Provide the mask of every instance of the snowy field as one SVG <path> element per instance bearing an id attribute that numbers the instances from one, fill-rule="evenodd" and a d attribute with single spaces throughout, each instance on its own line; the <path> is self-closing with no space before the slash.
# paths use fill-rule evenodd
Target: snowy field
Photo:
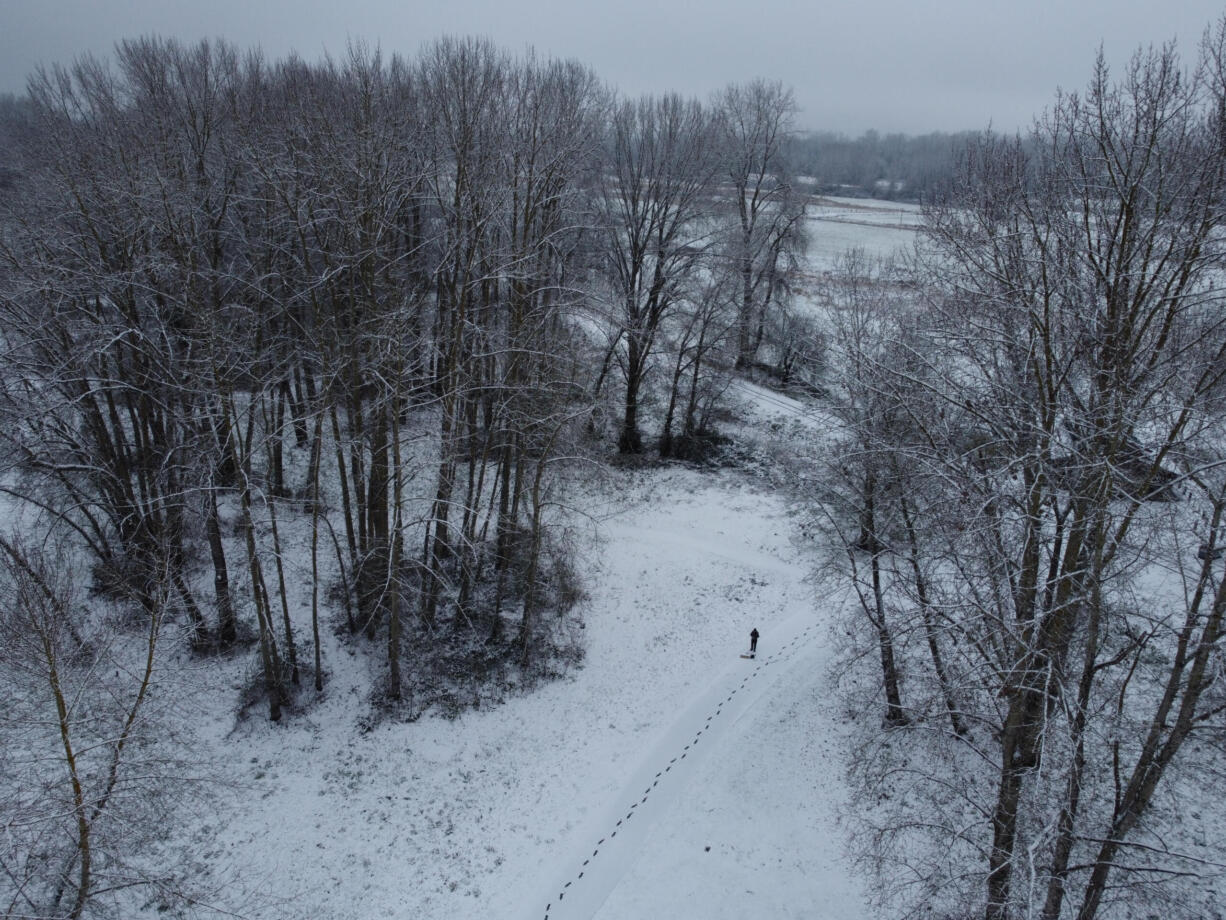
<path id="1" fill-rule="evenodd" d="M 498 706 L 449 720 L 430 714 L 411 724 L 367 723 L 367 655 L 350 653 L 335 636 L 324 638 L 330 682 L 320 704 L 276 727 L 257 717 L 233 723 L 234 692 L 218 691 L 197 742 L 200 758 L 224 764 L 235 792 L 211 803 L 179 858 L 200 868 L 199 883 L 227 888 L 226 907 L 257 918 L 507 918 L 511 920 L 786 917 L 848 920 L 865 915 L 863 900 L 842 860 L 840 725 L 824 684 L 835 598 L 817 596 L 809 580 L 812 551 L 797 543 L 787 501 L 739 474 L 670 469 L 612 473 L 593 493 L 571 498 L 584 507 L 573 535 L 590 573 L 583 613 L 587 659 L 564 679 Z M 754 626 L 762 633 L 757 659 L 740 659 Z"/>
<path id="2" fill-rule="evenodd" d="M 862 249 L 871 258 L 884 260 L 903 256 L 912 250 L 922 218 L 919 205 L 868 199 L 856 199 L 822 196 L 807 208 L 808 230 L 811 238 L 807 253 L 808 270 L 819 272 L 831 269 L 842 254 L 853 248 Z"/>

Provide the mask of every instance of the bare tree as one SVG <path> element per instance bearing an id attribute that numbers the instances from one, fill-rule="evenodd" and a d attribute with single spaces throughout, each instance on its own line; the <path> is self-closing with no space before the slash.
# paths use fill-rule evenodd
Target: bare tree
<path id="1" fill-rule="evenodd" d="M 796 106 L 792 92 L 781 83 L 756 80 L 746 84 L 733 84 L 717 94 L 713 102 L 725 174 L 733 202 L 733 217 L 728 230 L 727 255 L 740 280 L 736 356 L 737 368 L 746 368 L 754 362 L 763 339 L 770 307 L 782 289 L 792 256 L 803 249 L 804 197 L 796 191 L 787 172 L 784 151 L 792 132 Z"/>
<path id="2" fill-rule="evenodd" d="M 95 618 L 80 615 L 71 567 L 63 555 L 27 547 L 14 539 L 0 536 L 0 673 L 8 709 L 0 724 L 6 761 L 4 798 L 7 832 L 0 854 L 4 917 L 80 918 L 99 900 L 112 899 L 126 888 L 154 882 L 138 869 L 133 847 L 155 819 L 166 795 L 153 778 L 158 771 L 137 767 L 136 747 L 148 739 L 147 709 L 158 669 L 163 603 L 147 609 L 133 649 Z"/>
<path id="3" fill-rule="evenodd" d="M 1120 874 L 1135 884 L 1171 868 L 1140 865 L 1126 855 L 1147 852 L 1142 833 L 1162 780 L 1196 741 L 1197 727 L 1209 716 L 1213 650 L 1221 629 L 1220 579 L 1211 566 L 1212 549 L 1195 565 L 1182 561 L 1189 541 L 1213 546 L 1221 508 L 1221 382 L 1226 336 L 1214 274 L 1220 266 L 1220 204 L 1226 173 L 1220 98 L 1213 77 L 1221 33 L 1193 72 L 1185 74 L 1172 47 L 1138 54 L 1118 80 L 1099 61 L 1086 94 L 1060 97 L 1025 142 L 986 136 L 970 147 L 948 197 L 927 212 L 932 290 L 921 333 L 891 365 L 898 403 L 909 416 L 898 467 L 922 502 L 898 504 L 911 560 L 920 563 L 912 601 L 956 640 L 959 657 L 942 664 L 969 724 L 960 739 L 972 761 L 994 749 L 992 775 L 966 767 L 965 825 L 946 833 L 970 845 L 979 820 L 986 860 L 980 904 L 988 920 L 1036 914 L 1055 920 L 1072 909 L 1081 920 L 1096 917 Z M 947 883 L 958 910 L 969 910 L 971 894 L 962 886 L 945 837 L 923 886 L 926 899 Z M 933 800 L 948 797 L 949 777 L 907 771 Z"/>
<path id="4" fill-rule="evenodd" d="M 28 474 L 20 496 L 56 513 L 78 532 L 95 557 L 100 586 L 133 597 L 150 609 L 163 572 L 169 577 L 200 641 L 207 628 L 184 573 L 191 474 L 189 425 L 193 392 L 184 358 L 191 320 L 179 279 L 164 257 L 167 197 L 159 145 L 149 145 L 143 123 L 124 103 L 131 85 L 88 58 L 68 70 L 44 72 L 30 84 L 34 129 L 26 178 L 33 194 L 8 219 L 17 232 L 8 235 L 2 253 L 9 266 L 9 293 L 1 308 L 9 352 L 5 430 L 12 451 Z"/>
<path id="5" fill-rule="evenodd" d="M 710 423 L 711 413 L 731 381 L 726 359 L 736 327 L 736 314 L 732 304 L 732 277 L 725 266 L 712 260 L 700 269 L 704 281 L 696 285 L 678 305 L 678 311 L 672 323 L 665 325 L 666 349 L 672 360 L 671 379 L 659 443 L 660 456 L 686 459 L 701 459 L 713 433 Z"/>
<path id="6" fill-rule="evenodd" d="M 832 453 L 830 482 L 825 493 L 837 540 L 847 557 L 849 575 L 864 614 L 876 637 L 885 702 L 884 721 L 886 725 L 904 725 L 911 720 L 901 698 L 901 676 L 895 648 L 895 629 L 891 626 L 886 598 L 892 580 L 887 561 L 898 534 L 902 481 L 894 468 L 892 448 L 900 447 L 902 411 L 889 387 L 887 372 L 902 328 L 901 309 L 890 303 L 881 281 L 881 268 L 870 265 L 862 251 L 854 250 L 843 255 L 825 295 L 833 347 L 838 351 L 829 383 L 834 407 L 844 424 L 844 434 Z"/>
<path id="7" fill-rule="evenodd" d="M 604 272 L 608 287 L 610 322 L 606 361 L 617 359 L 625 384 L 619 448 L 624 453 L 639 453 L 643 446 L 638 417 L 641 395 L 662 323 L 680 304 L 697 280 L 698 268 L 710 245 L 709 194 L 718 163 L 709 114 L 699 103 L 671 95 L 623 102 L 613 111 L 601 197 L 607 243 Z"/>

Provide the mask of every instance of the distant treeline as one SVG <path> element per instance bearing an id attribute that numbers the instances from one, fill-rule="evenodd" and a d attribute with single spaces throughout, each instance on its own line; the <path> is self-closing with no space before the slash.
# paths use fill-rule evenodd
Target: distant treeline
<path id="1" fill-rule="evenodd" d="M 838 133 L 821 131 L 798 135 L 791 141 L 790 158 L 795 175 L 814 179 L 818 190 L 870 197 L 917 201 L 934 192 L 953 174 L 958 153 L 977 132 L 944 133 L 936 132 L 915 136 L 893 133 L 882 135 L 873 129 L 854 139 Z"/>

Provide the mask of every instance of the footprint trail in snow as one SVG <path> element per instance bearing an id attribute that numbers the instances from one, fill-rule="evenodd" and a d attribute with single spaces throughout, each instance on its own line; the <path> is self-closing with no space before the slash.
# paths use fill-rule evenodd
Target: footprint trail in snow
<path id="1" fill-rule="evenodd" d="M 605 830 L 575 860 L 563 879 L 553 886 L 543 905 L 530 912 L 528 920 L 591 920 L 638 859 L 645 839 L 655 825 L 667 819 L 668 808 L 686 792 L 686 775 L 700 758 L 710 758 L 732 726 L 748 713 L 772 683 L 782 680 L 805 656 L 799 653 L 813 648 L 818 628 L 811 610 L 801 610 L 771 628 L 775 636 L 784 639 L 778 651 L 764 658 L 747 660 L 752 670 L 745 675 L 739 660 L 693 701 L 654 750 L 645 758 L 617 800 L 625 804 L 605 816 Z"/>

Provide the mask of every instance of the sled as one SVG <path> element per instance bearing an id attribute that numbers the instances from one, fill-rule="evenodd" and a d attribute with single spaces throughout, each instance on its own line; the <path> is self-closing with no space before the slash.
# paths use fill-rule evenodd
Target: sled
<path id="1" fill-rule="evenodd" d="M 744 659 L 753 659 L 756 657 L 756 653 L 743 653 L 739 656 Z"/>

